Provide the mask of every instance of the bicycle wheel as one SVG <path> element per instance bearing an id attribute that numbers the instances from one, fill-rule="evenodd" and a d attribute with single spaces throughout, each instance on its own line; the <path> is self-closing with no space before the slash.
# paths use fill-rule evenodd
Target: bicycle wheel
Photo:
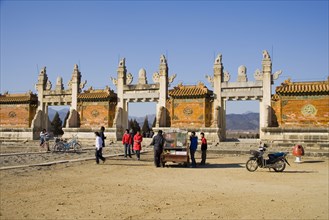
<path id="1" fill-rule="evenodd" d="M 76 152 L 80 153 L 82 151 L 82 147 L 79 143 L 75 143 L 77 144 L 74 144 L 73 148 L 75 152 Z"/>
<path id="2" fill-rule="evenodd" d="M 63 152 L 65 149 L 64 144 L 60 142 L 55 145 L 56 147 L 56 151 L 61 152 Z"/>

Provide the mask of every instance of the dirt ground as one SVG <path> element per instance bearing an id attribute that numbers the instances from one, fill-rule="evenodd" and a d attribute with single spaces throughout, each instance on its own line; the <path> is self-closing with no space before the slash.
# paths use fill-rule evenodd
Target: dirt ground
<path id="1" fill-rule="evenodd" d="M 188 168 L 170 163 L 164 168 L 157 168 L 153 167 L 152 152 L 141 155 L 141 162 L 134 158 L 126 160 L 119 156 L 109 158 L 104 164 L 96 165 L 94 161 L 75 162 L 41 167 L 32 167 L 0 171 L 0 193 L 1 199 L 0 220 L 9 219 L 328 219 L 328 158 L 303 158 L 303 163 L 295 165 L 293 157 L 288 158 L 291 163 L 283 173 L 276 173 L 267 169 L 260 169 L 253 173 L 247 171 L 244 165 L 249 155 L 235 156 L 225 156 L 212 153 L 208 154 L 207 165 L 194 168 Z M 195 155 L 200 158 L 199 154 Z"/>

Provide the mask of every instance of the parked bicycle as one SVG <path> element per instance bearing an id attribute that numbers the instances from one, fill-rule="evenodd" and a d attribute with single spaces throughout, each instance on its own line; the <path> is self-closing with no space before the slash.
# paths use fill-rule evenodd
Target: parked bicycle
<path id="1" fill-rule="evenodd" d="M 71 140 L 69 141 L 68 142 L 57 137 L 55 139 L 55 143 L 53 147 L 53 151 L 56 152 L 64 152 L 68 151 L 72 149 L 75 151 L 73 152 L 78 152 L 78 153 L 82 151 L 82 147 L 78 140 L 77 135 L 73 136 Z"/>

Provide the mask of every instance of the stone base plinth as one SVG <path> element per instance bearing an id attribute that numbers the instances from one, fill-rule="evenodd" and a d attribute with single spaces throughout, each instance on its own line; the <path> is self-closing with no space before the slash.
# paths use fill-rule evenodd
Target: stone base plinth
<path id="1" fill-rule="evenodd" d="M 31 140 L 36 139 L 37 136 L 39 136 L 39 132 L 38 132 L 34 134 L 33 130 L 30 128 L 0 128 L 0 138 L 3 140 Z"/>
<path id="2" fill-rule="evenodd" d="M 277 144 L 283 143 L 281 144 L 289 144 L 293 146 L 297 144 L 304 146 L 319 148 L 329 148 L 329 128 L 274 128 L 270 127 L 268 128 L 264 128 L 260 129 L 265 133 L 261 140 Z"/>
<path id="3" fill-rule="evenodd" d="M 93 134 L 97 131 L 100 131 L 100 129 L 96 129 L 80 128 L 63 128 L 64 134 L 62 137 L 63 138 L 69 139 L 76 135 L 79 139 L 84 140 L 91 140 L 95 139 L 95 134 Z M 116 142 L 117 140 L 121 140 L 123 134 L 121 130 L 120 129 L 112 128 L 105 128 L 104 134 L 107 142 Z"/>

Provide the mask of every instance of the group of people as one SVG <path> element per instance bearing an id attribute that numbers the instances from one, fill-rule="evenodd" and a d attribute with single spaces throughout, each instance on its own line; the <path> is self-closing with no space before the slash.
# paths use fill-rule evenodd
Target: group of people
<path id="1" fill-rule="evenodd" d="M 124 134 L 122 138 L 122 142 L 124 146 L 124 158 L 127 159 L 127 154 L 131 159 L 131 148 L 132 146 L 132 151 L 135 152 L 138 161 L 139 159 L 140 161 L 140 152 L 142 148 L 142 144 L 143 138 L 139 130 L 134 136 L 133 132 L 129 133 L 129 129 L 126 129 Z"/>
<path id="2" fill-rule="evenodd" d="M 142 146 L 143 137 L 139 131 L 135 134 L 126 129 L 124 134 L 122 138 L 122 142 L 124 147 L 124 157 L 126 160 L 128 155 L 131 159 L 132 157 L 131 149 L 136 155 L 137 160 L 140 160 L 140 154 Z M 161 159 L 161 155 L 163 151 L 163 148 L 165 144 L 165 139 L 163 136 L 163 131 L 159 130 L 157 135 L 154 136 L 150 145 L 154 145 L 154 164 L 156 167 L 160 167 Z M 105 146 L 105 140 L 106 138 L 104 134 L 105 128 L 102 126 L 100 130 L 95 132 L 96 137 L 95 144 L 96 151 L 95 154 L 96 160 L 96 164 L 100 164 L 99 163 L 101 159 L 103 163 L 107 160 L 102 154 L 103 149 Z M 197 149 L 198 145 L 198 138 L 193 130 L 190 137 L 190 154 L 192 167 L 195 168 L 196 166 L 195 153 Z M 203 132 L 201 132 L 201 160 L 200 165 L 205 165 L 206 161 L 207 141 Z M 44 128 L 40 134 L 40 146 L 42 147 L 45 141 L 47 141 L 49 137 L 48 132 Z"/>
<path id="3" fill-rule="evenodd" d="M 129 132 L 129 129 L 126 129 L 124 134 L 122 138 L 122 143 L 124 147 L 124 158 L 127 159 L 127 155 L 131 159 L 132 157 L 131 149 L 136 155 L 137 160 L 140 160 L 140 154 L 142 146 L 143 137 L 139 130 L 135 135 L 133 132 Z M 161 155 L 163 151 L 163 148 L 165 144 L 165 139 L 163 135 L 163 131 L 159 130 L 157 135 L 154 136 L 150 145 L 154 145 L 154 164 L 156 167 L 160 167 L 161 159 Z M 99 160 L 105 161 L 106 160 L 102 155 L 102 149 L 105 145 L 105 141 L 106 137 L 104 136 L 104 132 L 105 128 L 102 126 L 100 132 L 95 132 L 96 138 L 96 144 L 95 142 L 96 150 L 95 154 L 96 158 L 96 163 L 99 164 Z M 195 168 L 196 166 L 195 153 L 197 149 L 198 145 L 198 138 L 193 130 L 190 137 L 190 147 L 191 167 Z M 200 165 L 205 165 L 206 161 L 207 141 L 203 132 L 201 132 L 201 159 Z"/>
<path id="4" fill-rule="evenodd" d="M 162 130 L 159 130 L 157 135 L 153 137 L 152 141 L 150 145 L 154 145 L 154 164 L 156 167 L 160 167 L 161 160 L 161 156 L 165 142 L 165 137 L 164 139 Z M 190 141 L 190 153 L 192 165 L 191 167 L 194 168 L 196 167 L 195 153 L 197 149 L 198 143 L 198 138 L 195 133 L 194 131 L 191 132 Z M 200 165 L 205 165 L 206 161 L 207 141 L 203 132 L 200 133 L 201 137 L 201 151 L 202 153 Z"/>
<path id="5" fill-rule="evenodd" d="M 194 131 L 191 132 L 190 141 L 190 154 L 192 163 L 192 167 L 195 168 L 196 166 L 195 153 L 197 149 L 198 143 L 198 138 L 195 133 Z M 201 160 L 200 165 L 205 165 L 206 161 L 207 143 L 207 141 L 203 132 L 200 133 L 201 137 Z"/>

